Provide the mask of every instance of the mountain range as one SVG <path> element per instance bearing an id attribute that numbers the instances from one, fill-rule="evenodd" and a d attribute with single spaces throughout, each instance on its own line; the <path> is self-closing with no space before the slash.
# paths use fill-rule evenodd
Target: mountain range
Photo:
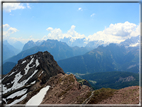
<path id="1" fill-rule="evenodd" d="M 90 49 L 83 47 L 79 48 L 81 47 L 69 47 L 66 43 L 57 41 L 58 40 L 46 40 L 48 41 L 44 41 L 40 43 L 38 42 L 34 43 L 33 41 L 29 41 L 28 43 L 24 45 L 23 50 L 23 51 L 16 55 L 12 57 L 5 61 L 4 60 L 4 64 L 6 62 L 12 62 L 17 63 L 17 61 L 27 56 L 38 52 L 39 51 L 43 51 L 41 52 L 48 51 L 54 56 L 54 57 L 56 61 L 63 59 L 64 59 L 74 56 L 81 55 L 89 51 Z M 38 45 L 36 44 L 39 43 Z"/>
<path id="2" fill-rule="evenodd" d="M 139 46 L 140 40 L 140 36 L 138 35 L 139 36 L 129 38 L 122 42 L 121 43 L 117 43 L 117 45 L 121 46 L 125 46 L 126 48 L 134 46 L 132 47 L 136 47 Z M 95 41 L 91 41 L 87 44 L 86 44 L 85 48 L 86 47 L 93 49 L 97 48 L 98 46 L 103 45 L 104 47 L 108 45 L 110 43 L 104 43 L 104 41 L 100 40 L 93 40 Z"/>
<path id="3" fill-rule="evenodd" d="M 40 46 L 43 41 L 39 41 L 35 42 L 31 40 L 27 42 L 23 47 L 22 51 L 24 51 L 31 48 L 36 46 Z"/>
<path id="4" fill-rule="evenodd" d="M 11 45 L 7 42 L 9 41 L 4 40 L 6 41 L 3 41 L 3 61 L 4 61 L 13 56 L 17 54 L 18 54 L 19 50 L 15 48 Z"/>
<path id="5" fill-rule="evenodd" d="M 109 44 L 109 45 L 105 47 L 101 46 L 83 55 L 81 55 L 65 59 L 61 60 L 58 61 L 59 66 L 63 69 L 66 74 L 67 72 L 75 74 L 76 73 L 84 74 L 89 73 L 101 72 L 114 71 L 128 71 L 138 73 L 139 71 L 139 47 L 127 48 L 126 48 L 123 46 L 119 46 L 115 44 Z"/>
<path id="6" fill-rule="evenodd" d="M 19 50 L 19 52 L 23 50 L 22 49 L 24 45 L 25 44 L 20 41 L 16 40 L 8 40 L 9 44 L 11 45 L 15 48 Z"/>
<path id="7" fill-rule="evenodd" d="M 84 47 L 86 47 L 94 49 L 101 45 L 105 46 L 108 44 L 105 45 L 104 42 L 105 41 L 99 40 L 94 40 L 96 41 L 91 41 Z"/>
<path id="8" fill-rule="evenodd" d="M 127 71 L 139 73 L 139 47 L 127 47 L 124 45 L 111 44 L 107 46 L 104 46 L 102 45 L 95 49 L 91 50 L 91 48 L 83 47 L 69 47 L 66 43 L 57 41 L 58 40 L 48 40 L 46 41 L 41 41 L 34 43 L 33 41 L 29 41 L 23 48 L 24 51 L 23 51 L 16 55 L 4 61 L 4 63 L 6 62 L 10 62 L 17 63 L 17 61 L 27 56 L 35 53 L 39 51 L 45 52 L 43 51 L 48 51 L 50 52 L 61 67 L 67 74 L 67 72 L 74 73 L 92 73 L 96 72 L 113 71 Z M 8 69 L 5 65 L 3 68 L 3 74 L 5 74 L 11 71 L 5 71 L 12 68 L 10 68 L 10 65 Z M 29 49 L 27 48 L 32 47 Z"/>
<path id="9" fill-rule="evenodd" d="M 94 40 L 87 43 L 85 43 L 85 38 L 78 39 L 72 40 L 70 39 L 72 38 L 64 38 L 59 41 L 64 42 L 66 42 L 69 46 L 73 47 L 74 46 L 85 47 L 89 48 L 94 49 L 101 45 L 106 46 L 110 43 L 104 43 L 104 41 L 100 40 Z M 131 46 L 133 44 L 139 43 L 140 39 L 140 38 L 139 34 L 138 36 L 129 38 L 124 41 L 120 43 L 119 44 L 119 45 L 123 45 L 127 47 Z"/>
<path id="10" fill-rule="evenodd" d="M 65 42 L 71 47 L 77 46 L 80 47 L 85 47 L 86 45 L 85 41 L 83 40 L 86 38 L 80 38 L 73 40 L 71 40 L 73 39 L 69 37 L 69 38 L 64 37 L 64 38 L 59 41 L 64 42 Z"/>
<path id="11" fill-rule="evenodd" d="M 36 42 L 34 42 L 31 40 L 27 42 L 23 47 L 23 44 L 22 43 L 17 41 L 18 42 L 13 43 L 13 46 L 9 46 L 11 45 L 6 41 L 3 42 L 4 46 L 3 51 L 5 56 L 3 58 L 4 60 L 9 58 L 13 56 L 14 55 L 15 55 L 20 52 L 22 46 L 23 48 L 21 52 L 34 47 L 41 48 L 39 47 L 43 48 L 41 50 L 39 48 L 39 51 L 41 51 L 46 51 L 44 48 L 47 48 L 47 50 L 48 51 L 55 56 L 55 60 L 59 60 L 71 57 L 73 56 L 85 54 L 87 52 L 96 48 L 101 45 L 106 46 L 109 44 L 104 44 L 104 42 L 100 40 L 96 41 L 91 41 L 87 44 L 84 44 L 84 39 L 78 39 L 73 42 L 75 44 L 71 44 L 73 43 L 68 41 L 70 41 L 70 38 L 64 38 L 63 40 L 59 41 L 55 40 L 51 40 L 49 39 L 45 41 L 46 40 L 40 40 Z M 140 40 L 140 36 L 135 36 L 137 37 L 132 37 L 128 39 L 127 39 L 119 44 L 117 44 L 123 46 L 127 47 L 138 46 Z M 59 50 L 58 48 L 60 47 L 61 48 L 65 50 L 69 50 L 71 52 L 71 56 L 68 52 L 65 54 L 65 57 L 62 58 L 63 57 L 59 55 L 57 56 L 54 54 L 55 50 L 51 49 L 51 47 L 55 49 L 55 48 Z M 38 52 L 38 50 L 36 48 L 31 51 L 35 50 L 34 53 L 28 52 L 32 54 L 33 54 L 37 52 Z M 67 47 L 65 48 L 62 48 L 63 44 L 64 44 L 64 47 Z M 6 55 L 9 54 L 8 51 L 12 54 L 10 55 Z M 59 46 L 59 47 L 57 46 L 58 44 Z M 15 46 L 16 48 L 16 49 L 14 48 Z M 68 53 L 68 55 L 66 55 L 66 54 Z M 68 48 L 69 49 L 65 49 L 67 48 Z M 61 51 L 56 51 L 59 52 Z M 23 58 L 26 56 L 22 57 Z M 62 46 L 60 46 L 61 44 Z M 29 55 L 28 53 L 27 55 Z M 60 56 L 61 58 L 59 58 Z M 6 62 L 8 62 L 7 60 Z M 82 44 L 84 45 L 81 45 Z M 5 46 L 6 45 L 8 46 Z M 77 51 L 78 50 L 80 51 Z M 14 53 L 15 51 L 15 54 Z"/>

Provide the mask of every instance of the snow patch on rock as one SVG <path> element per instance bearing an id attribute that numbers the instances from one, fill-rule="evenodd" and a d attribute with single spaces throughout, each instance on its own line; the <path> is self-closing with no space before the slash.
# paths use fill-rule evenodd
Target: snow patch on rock
<path id="1" fill-rule="evenodd" d="M 35 84 L 37 82 L 35 81 L 34 81 L 30 84 Z"/>
<path id="2" fill-rule="evenodd" d="M 18 82 L 22 76 L 20 73 L 20 72 L 16 74 L 14 80 L 11 82 L 14 83 L 12 87 L 7 89 L 7 86 L 6 88 L 4 84 L 3 86 L 3 90 L 4 90 L 3 94 L 7 93 L 7 92 L 12 90 L 17 89 L 24 86 L 28 81 L 29 79 L 33 77 L 33 75 L 35 75 L 36 74 L 38 70 L 35 70 L 33 74 L 27 79 L 19 83 Z"/>
<path id="3" fill-rule="evenodd" d="M 25 60 L 21 63 L 23 64 L 27 61 Z"/>
<path id="4" fill-rule="evenodd" d="M 34 57 L 32 56 L 31 54 L 30 58 Z"/>
<path id="5" fill-rule="evenodd" d="M 20 96 L 26 93 L 27 91 L 27 89 L 22 89 L 24 90 L 18 91 L 16 92 L 7 97 L 7 99 L 17 97 L 15 96 Z"/>
<path id="6" fill-rule="evenodd" d="M 40 78 L 40 75 L 45 71 L 42 71 L 39 76 Z"/>
<path id="7" fill-rule="evenodd" d="M 8 88 L 3 85 L 3 90 L 4 90 L 3 94 L 7 93 L 7 92 L 18 88 L 21 87 L 21 83 L 20 85 L 18 82 L 22 76 L 20 73 L 20 72 L 16 74 L 14 80 L 10 83 L 14 83 L 12 87 L 8 89 L 6 89 Z"/>
<path id="8" fill-rule="evenodd" d="M 36 68 L 39 64 L 38 59 L 36 59 Z"/>
<path id="9" fill-rule="evenodd" d="M 43 88 L 38 92 L 40 93 L 38 93 L 31 98 L 26 104 L 26 106 L 31 106 L 29 105 L 36 106 L 40 105 L 46 93 L 49 89 L 50 86 L 47 86 Z"/>
<path id="10" fill-rule="evenodd" d="M 7 76 L 10 76 L 15 73 L 13 72 L 9 75 Z"/>
<path id="11" fill-rule="evenodd" d="M 31 63 L 28 63 L 24 69 L 25 71 L 25 75 L 26 75 L 30 68 L 34 67 L 36 65 L 34 65 L 31 67 L 28 66 L 33 62 L 34 58 L 32 58 L 30 62 Z"/>
<path id="12" fill-rule="evenodd" d="M 24 99 L 26 98 L 27 94 L 24 95 L 19 99 L 13 101 L 12 103 L 8 104 L 8 106 L 11 106 L 18 103 Z"/>

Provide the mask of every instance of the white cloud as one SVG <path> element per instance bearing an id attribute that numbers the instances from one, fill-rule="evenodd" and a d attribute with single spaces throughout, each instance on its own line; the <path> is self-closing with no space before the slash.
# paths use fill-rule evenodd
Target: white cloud
<path id="1" fill-rule="evenodd" d="M 11 12 L 13 10 L 20 9 L 24 9 L 26 8 L 22 5 L 24 4 L 16 3 L 3 3 L 3 10 L 7 12 Z"/>
<path id="2" fill-rule="evenodd" d="M 31 6 L 30 8 L 29 3 L 27 3 L 27 8 L 31 9 Z"/>
<path id="3" fill-rule="evenodd" d="M 3 27 L 4 28 L 6 28 L 11 27 L 7 24 L 4 24 Z"/>
<path id="4" fill-rule="evenodd" d="M 136 24 L 128 22 L 127 20 L 125 23 L 109 24 L 111 25 L 107 28 L 106 28 L 102 31 L 97 31 L 99 32 L 92 34 L 94 35 L 88 35 L 90 36 L 86 37 L 86 41 L 87 41 L 90 42 L 88 41 L 100 40 L 104 41 L 106 43 L 119 43 L 129 38 L 134 37 L 140 35 L 140 30 L 139 25 L 137 26 Z"/>
<path id="5" fill-rule="evenodd" d="M 87 42 L 92 41 L 98 40 L 103 41 L 104 41 L 105 44 L 112 43 L 119 43 L 125 40 L 120 37 L 115 36 L 110 34 L 105 34 L 105 32 L 103 31 L 99 31 L 99 32 L 92 34 L 94 35 L 89 35 L 86 39 Z"/>
<path id="6" fill-rule="evenodd" d="M 49 30 L 50 32 L 47 36 L 48 39 L 52 39 L 61 40 L 59 39 L 63 38 L 62 32 L 61 29 L 57 28 L 54 29 L 50 27 L 51 28 L 47 28 L 48 32 Z"/>
<path id="7" fill-rule="evenodd" d="M 74 24 L 73 26 L 72 24 L 71 29 L 74 30 L 75 28 Z"/>
<path id="8" fill-rule="evenodd" d="M 80 8 L 77 9 L 80 11 L 84 10 L 80 7 Z"/>
<path id="9" fill-rule="evenodd" d="M 56 28 L 54 29 L 50 27 L 45 30 L 47 30 L 51 32 L 46 36 L 44 36 L 44 38 L 49 39 L 55 39 L 59 40 L 65 38 L 70 38 L 70 42 L 71 40 L 72 42 L 77 39 L 85 38 L 85 35 L 84 34 L 82 35 L 78 33 L 74 30 L 75 28 L 75 27 L 73 24 L 70 29 L 69 28 L 68 32 L 63 34 L 61 30 L 62 29 Z"/>
<path id="10" fill-rule="evenodd" d="M 86 37 L 83 33 L 82 35 L 78 33 L 74 30 L 76 28 L 74 27 L 76 26 L 72 25 L 70 30 L 68 30 L 67 34 L 64 35 L 69 35 L 64 37 L 68 38 L 66 37 L 71 37 L 70 41 L 72 41 L 72 42 L 77 39 L 81 39 Z"/>
<path id="11" fill-rule="evenodd" d="M 13 33 L 19 31 L 15 28 L 10 27 L 9 30 L 8 28 L 9 33 Z"/>
<path id="12" fill-rule="evenodd" d="M 140 24 L 142 24 L 141 22 L 139 25 L 136 26 L 134 30 L 130 33 L 130 37 L 135 37 L 139 35 L 140 35 L 140 29 L 141 25 Z"/>
<path id="13" fill-rule="evenodd" d="M 110 26 L 106 28 L 102 31 L 99 31 L 91 35 L 87 35 L 81 34 L 76 31 L 75 30 L 76 25 L 72 25 L 70 29 L 65 33 L 62 33 L 62 30 L 59 28 L 55 28 L 49 27 L 46 29 L 48 32 L 48 34 L 43 36 L 40 40 L 45 40 L 50 39 L 59 40 L 59 41 L 65 38 L 67 38 L 72 42 L 73 42 L 78 39 L 83 39 L 85 43 L 87 43 L 91 41 L 101 40 L 100 41 L 104 42 L 104 44 L 115 43 L 119 43 L 129 38 L 138 36 L 139 34 L 140 36 L 140 25 L 141 24 L 137 25 L 133 23 L 131 23 L 127 21 L 124 23 L 122 23 L 110 24 Z M 4 24 L 6 25 L 3 25 L 7 30 L 4 31 L 4 35 L 9 37 L 9 39 L 17 40 L 22 42 L 25 43 L 30 40 L 36 41 L 40 39 L 34 39 L 34 35 L 26 39 L 22 38 L 18 38 L 10 37 L 10 34 L 17 32 L 18 30 L 15 28 L 10 27 L 8 24 Z M 131 45 L 134 46 L 134 44 Z M 135 45 L 137 45 L 136 43 Z"/>
<path id="14" fill-rule="evenodd" d="M 94 13 L 90 15 L 92 16 L 90 17 L 92 17 L 96 14 Z"/>
<path id="15" fill-rule="evenodd" d="M 72 25 L 70 29 L 69 29 L 66 34 L 65 32 L 64 35 L 61 30 L 61 29 L 58 28 L 54 29 L 50 27 L 45 30 L 51 31 L 50 32 L 47 36 L 46 36 L 43 38 L 50 39 L 55 39 L 60 40 L 64 38 L 70 38 L 70 41 L 73 42 L 77 39 L 84 39 L 84 42 L 87 43 L 90 41 L 94 41 L 98 40 L 102 41 L 106 44 L 113 43 L 119 43 L 129 38 L 134 37 L 140 35 L 140 25 L 137 26 L 136 24 L 128 22 L 127 20 L 125 23 L 120 23 L 112 24 L 111 23 L 109 27 L 104 29 L 103 31 L 99 31 L 95 33 L 92 35 L 86 36 L 83 34 L 79 34 L 79 33 L 75 31 L 75 25 Z"/>
<path id="16" fill-rule="evenodd" d="M 49 27 L 45 30 L 50 31 L 54 30 L 53 29 L 52 27 Z"/>
<path id="17" fill-rule="evenodd" d="M 18 31 L 16 28 L 10 27 L 8 24 L 4 24 L 3 27 L 3 38 L 6 39 L 11 35 L 9 34 L 12 34 Z"/>
<path id="18" fill-rule="evenodd" d="M 130 33 L 136 29 L 136 24 L 130 23 L 127 21 L 124 23 L 110 24 L 109 28 L 105 29 L 105 33 L 108 34 L 114 35 L 117 36 L 125 37 L 130 36 Z"/>

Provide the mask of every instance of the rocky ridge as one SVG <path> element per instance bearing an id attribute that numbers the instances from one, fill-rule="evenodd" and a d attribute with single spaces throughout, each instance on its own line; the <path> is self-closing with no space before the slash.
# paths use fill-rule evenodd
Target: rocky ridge
<path id="1" fill-rule="evenodd" d="M 63 70 L 59 67 L 57 63 L 49 52 L 45 51 L 47 52 L 39 52 L 35 54 L 28 56 L 23 59 L 19 60 L 17 65 L 2 79 L 3 93 L 2 103 L 7 105 L 22 104 L 33 104 L 33 99 L 35 99 L 38 95 L 43 95 L 42 100 L 37 104 L 57 104 L 62 103 L 66 104 L 68 103 L 72 104 L 77 103 L 81 103 L 80 98 L 84 98 L 85 99 L 87 95 L 91 88 L 87 86 L 79 84 L 73 74 L 69 75 L 65 74 Z M 44 89 L 44 94 L 39 94 L 43 93 L 42 89 L 43 91 Z"/>

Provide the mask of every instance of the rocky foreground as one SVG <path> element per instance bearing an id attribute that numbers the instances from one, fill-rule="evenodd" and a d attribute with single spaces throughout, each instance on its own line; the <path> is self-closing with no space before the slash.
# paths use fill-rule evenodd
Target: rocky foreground
<path id="1" fill-rule="evenodd" d="M 108 89 L 103 88 L 98 90 L 93 91 L 91 87 L 78 82 L 76 78 L 73 74 L 65 74 L 63 70 L 59 67 L 57 63 L 49 52 L 45 51 L 47 52 L 39 52 L 35 54 L 26 57 L 26 58 L 19 60 L 17 65 L 2 79 L 3 94 L 2 103 L 8 106 L 13 106 L 16 104 L 24 104 L 27 106 L 34 105 L 38 106 L 42 104 L 138 104 L 139 102 L 139 87 L 137 86 L 128 87 L 120 90 Z"/>

